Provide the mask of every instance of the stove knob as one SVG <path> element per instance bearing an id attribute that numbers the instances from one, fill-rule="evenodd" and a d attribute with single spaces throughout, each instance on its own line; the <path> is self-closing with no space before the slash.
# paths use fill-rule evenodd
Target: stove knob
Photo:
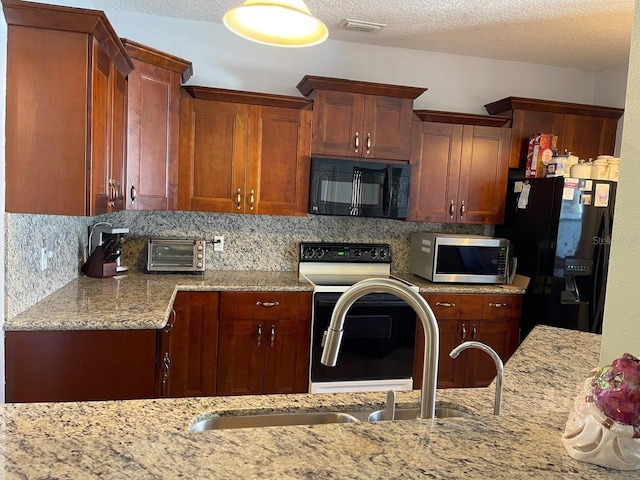
<path id="1" fill-rule="evenodd" d="M 387 254 L 386 250 L 382 249 L 381 249 L 379 253 L 379 257 L 382 259 L 386 258 Z"/>
<path id="2" fill-rule="evenodd" d="M 377 250 L 373 249 L 371 249 L 370 252 L 370 254 L 372 258 L 376 258 L 378 254 Z"/>
<path id="3" fill-rule="evenodd" d="M 318 248 L 316 252 L 317 257 L 319 258 L 323 258 L 325 254 L 325 250 L 322 248 Z"/>
<path id="4" fill-rule="evenodd" d="M 362 255 L 362 251 L 360 249 L 357 249 L 353 250 L 353 256 L 357 258 L 360 258 Z"/>

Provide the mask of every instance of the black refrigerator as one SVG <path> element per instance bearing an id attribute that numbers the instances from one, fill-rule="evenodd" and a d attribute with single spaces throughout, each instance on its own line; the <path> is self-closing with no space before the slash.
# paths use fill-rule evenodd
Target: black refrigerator
<path id="1" fill-rule="evenodd" d="M 601 334 L 616 189 L 616 182 L 558 177 L 534 179 L 510 179 L 508 186 L 504 225 L 496 226 L 496 235 L 511 240 L 513 257 L 517 258 L 517 273 L 531 278 L 523 301 L 521 328 L 521 340 L 525 337 L 535 325 L 542 324 Z"/>

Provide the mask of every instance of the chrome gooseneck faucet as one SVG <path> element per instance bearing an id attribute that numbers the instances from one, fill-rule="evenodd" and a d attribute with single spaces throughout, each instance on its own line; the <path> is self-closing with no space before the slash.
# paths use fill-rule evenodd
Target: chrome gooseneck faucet
<path id="1" fill-rule="evenodd" d="M 504 368 L 503 363 L 498 354 L 489 346 L 483 343 L 475 341 L 468 341 L 459 345 L 450 352 L 450 357 L 454 359 L 457 358 L 462 351 L 469 348 L 476 348 L 485 352 L 491 356 L 494 361 L 497 370 L 496 385 L 494 405 L 494 414 L 499 416 L 501 408 L 503 386 L 504 374 Z"/>
<path id="2" fill-rule="evenodd" d="M 372 278 L 356 283 L 341 295 L 336 303 L 326 337 L 321 359 L 321 363 L 327 366 L 335 366 L 343 333 L 343 329 L 347 312 L 358 299 L 370 293 L 388 293 L 402 299 L 416 312 L 422 323 L 424 334 L 425 345 L 423 365 L 423 377 L 421 393 L 420 418 L 427 419 L 435 418 L 435 405 L 437 372 L 439 352 L 439 331 L 435 316 L 424 298 L 405 284 L 396 280 L 390 279 Z"/>

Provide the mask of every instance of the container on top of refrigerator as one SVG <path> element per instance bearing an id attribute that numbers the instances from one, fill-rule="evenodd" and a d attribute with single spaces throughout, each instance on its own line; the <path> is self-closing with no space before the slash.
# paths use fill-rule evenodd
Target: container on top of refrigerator
<path id="1" fill-rule="evenodd" d="M 570 170 L 570 175 L 572 178 L 591 179 L 591 175 L 592 165 L 591 158 L 587 163 L 584 159 L 580 159 L 578 163 L 572 166 Z"/>
<path id="2" fill-rule="evenodd" d="M 530 136 L 527 158 L 525 176 L 527 178 L 545 178 L 547 170 L 546 169 L 552 158 L 557 152 L 557 146 L 558 136 L 548 133 L 539 132 L 531 137 Z"/>
<path id="3" fill-rule="evenodd" d="M 591 178 L 595 180 L 608 180 L 609 162 L 608 164 L 608 160 L 613 157 L 609 155 L 599 155 L 593 163 L 591 173 Z"/>
<path id="4" fill-rule="evenodd" d="M 616 157 L 610 157 L 608 160 L 608 180 L 612 181 L 617 182 L 619 178 L 620 158 Z"/>

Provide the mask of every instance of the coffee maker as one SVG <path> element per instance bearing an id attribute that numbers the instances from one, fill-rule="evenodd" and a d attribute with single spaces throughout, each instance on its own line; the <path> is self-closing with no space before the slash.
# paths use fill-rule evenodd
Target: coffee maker
<path id="1" fill-rule="evenodd" d="M 124 235 L 129 233 L 129 229 L 126 228 L 114 227 L 107 225 L 96 225 L 91 227 L 89 237 L 89 254 L 93 253 L 96 247 L 100 246 L 104 247 L 108 245 L 112 251 L 114 256 L 117 255 L 114 260 L 116 264 L 116 272 L 123 272 L 128 270 L 128 267 L 121 264 L 121 253 L 122 243 Z"/>

